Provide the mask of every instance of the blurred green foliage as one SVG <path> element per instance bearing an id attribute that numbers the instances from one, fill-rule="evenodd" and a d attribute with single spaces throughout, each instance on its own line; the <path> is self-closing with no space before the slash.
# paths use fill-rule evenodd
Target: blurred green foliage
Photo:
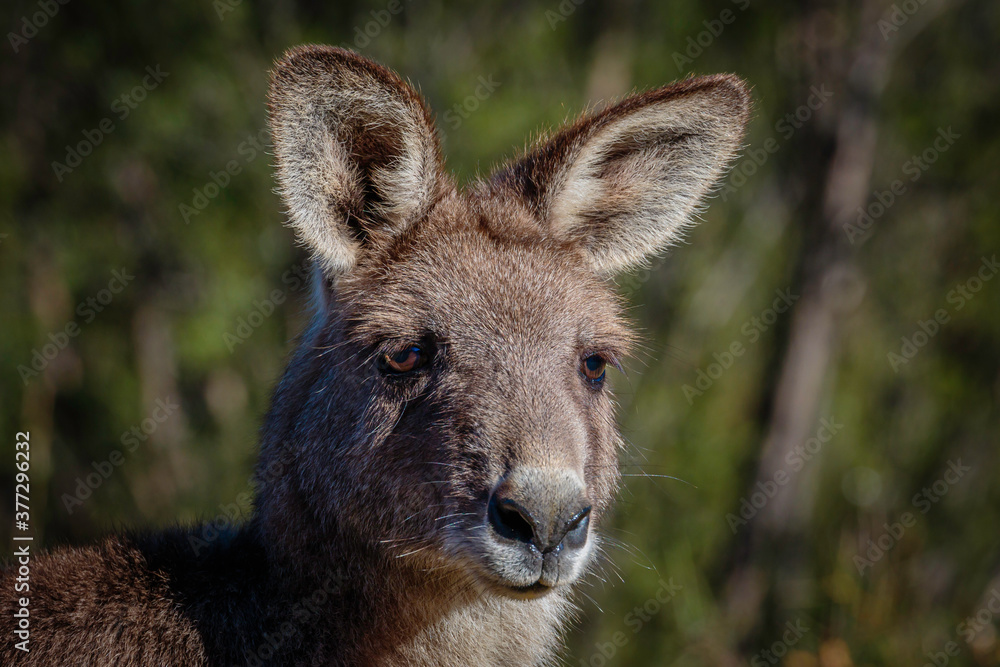
<path id="1" fill-rule="evenodd" d="M 0 434 L 10 444 L 18 430 L 32 431 L 32 510 L 35 529 L 46 545 L 81 542 L 125 524 L 164 525 L 213 517 L 248 490 L 258 426 L 308 303 L 296 271 L 304 258 L 282 221 L 264 129 L 267 69 L 286 47 L 310 41 L 356 47 L 416 82 L 437 112 L 448 164 L 464 183 L 486 172 L 538 130 L 556 126 L 593 103 L 696 73 L 735 71 L 752 83 L 757 104 L 743 159 L 688 241 L 650 271 L 623 280 L 647 349 L 618 382 L 623 428 L 630 442 L 619 512 L 611 524 L 602 579 L 585 589 L 564 658 L 569 665 L 765 665 L 884 665 L 923 664 L 955 642 L 949 665 L 1000 664 L 996 613 L 983 611 L 1000 584 L 1000 307 L 1000 279 L 986 280 L 974 294 L 976 272 L 1000 250 L 1000 133 L 997 122 L 1000 105 L 1000 4 L 987 1 L 868 4 L 843 2 L 553 2 L 407 3 L 394 15 L 385 1 L 300 4 L 231 0 L 168 3 L 68 3 L 41 22 L 42 2 L 20 2 L 11 8 L 0 73 L 3 119 L 0 170 L 0 307 L 5 316 L 0 337 Z M 825 417 L 841 426 L 801 467 L 779 458 L 787 479 L 766 506 L 788 524 L 732 521 L 774 475 L 761 464 L 765 437 L 784 427 L 773 418 L 809 279 L 832 245 L 849 261 L 847 301 L 836 308 L 831 337 L 817 343 L 830 359 L 818 382 L 811 434 Z M 855 55 L 872 30 L 891 52 L 891 63 L 867 100 L 872 173 L 856 169 L 873 222 L 865 238 L 820 239 L 829 168 L 851 110 L 850 86 L 874 64 Z M 113 450 L 124 450 L 124 461 L 79 504 L 65 501 Z M 914 520 L 861 575 L 855 560 L 907 513 Z M 915 501 L 959 460 L 971 468 L 934 503 Z M 4 537 L 12 524 L 13 460 L 0 461 Z M 959 136 L 924 170 L 912 164 L 948 127 Z M 767 314 L 780 290 L 799 298 L 787 312 Z M 663 580 L 682 587 L 667 604 L 652 604 Z M 922 339 L 920 327 L 943 309 L 948 319 Z M 904 336 L 917 353 L 893 369 L 889 355 L 905 353 Z M 133 276 L 117 294 L 108 289 L 115 270 Z M 810 95 L 824 85 L 833 97 L 810 109 Z M 879 212 L 897 178 L 906 188 Z M 179 405 L 158 422 L 157 400 Z M 147 67 L 164 72 L 151 87 Z M 979 631 L 962 623 L 980 613 Z M 808 630 L 786 635 L 786 622 Z"/>

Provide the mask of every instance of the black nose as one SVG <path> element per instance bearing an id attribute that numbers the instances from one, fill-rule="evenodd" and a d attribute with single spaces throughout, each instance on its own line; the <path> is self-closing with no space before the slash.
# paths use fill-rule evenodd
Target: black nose
<path id="1" fill-rule="evenodd" d="M 497 534 L 504 538 L 532 545 L 544 554 L 562 548 L 580 548 L 586 543 L 591 506 L 559 508 L 552 512 L 545 512 L 545 503 L 533 503 L 536 507 L 533 511 L 528 509 L 528 503 L 519 502 L 504 494 L 505 488 L 502 486 L 490 496 L 487 511 L 489 523 Z"/>

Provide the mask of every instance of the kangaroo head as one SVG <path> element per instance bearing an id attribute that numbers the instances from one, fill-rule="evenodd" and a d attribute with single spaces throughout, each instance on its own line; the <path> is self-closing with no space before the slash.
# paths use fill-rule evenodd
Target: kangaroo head
<path id="1" fill-rule="evenodd" d="M 460 191 L 444 170 L 432 118 L 420 96 L 394 73 L 345 49 L 309 46 L 292 50 L 274 68 L 269 105 L 280 189 L 295 233 L 316 259 L 315 318 L 277 391 L 263 444 L 262 469 L 278 456 L 294 462 L 278 480 L 262 474 L 262 504 L 274 499 L 308 515 L 313 525 L 394 560 L 401 567 L 441 570 L 499 596 L 536 597 L 575 581 L 586 568 L 596 542 L 595 525 L 610 506 L 617 480 L 617 458 L 621 443 L 605 368 L 620 365 L 632 338 L 611 280 L 677 241 L 701 202 L 739 147 L 750 104 L 746 86 L 732 75 L 697 78 L 634 96 L 569 125 L 482 181 Z"/>

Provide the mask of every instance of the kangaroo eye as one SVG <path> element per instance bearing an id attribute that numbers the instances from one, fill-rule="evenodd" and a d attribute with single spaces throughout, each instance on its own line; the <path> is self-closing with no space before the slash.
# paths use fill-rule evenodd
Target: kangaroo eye
<path id="1" fill-rule="evenodd" d="M 399 374 L 411 372 L 425 365 L 428 359 L 427 354 L 418 346 L 411 346 L 390 354 L 385 354 L 380 360 L 379 366 L 382 371 L 386 373 L 390 373 Z"/>
<path id="2" fill-rule="evenodd" d="M 606 372 L 606 361 L 601 355 L 591 355 L 582 361 L 581 371 L 588 381 L 594 384 L 599 384 L 603 382 Z"/>

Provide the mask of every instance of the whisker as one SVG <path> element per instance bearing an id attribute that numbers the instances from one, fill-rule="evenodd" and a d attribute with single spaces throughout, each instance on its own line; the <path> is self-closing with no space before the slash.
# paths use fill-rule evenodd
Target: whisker
<path id="1" fill-rule="evenodd" d="M 603 614 L 604 612 L 603 610 L 593 598 L 581 589 L 577 589 L 579 593 L 585 597 L 597 608 L 599 612 Z"/>
<path id="2" fill-rule="evenodd" d="M 658 478 L 662 478 L 676 480 L 688 485 L 696 489 L 699 487 L 687 481 L 678 477 L 667 475 L 644 473 L 640 474 L 622 474 L 621 477 L 635 477 Z"/>
<path id="3" fill-rule="evenodd" d="M 428 544 L 418 549 L 402 554 L 397 555 L 396 558 L 401 558 L 409 556 L 424 550 L 430 547 L 432 545 Z"/>
<path id="4" fill-rule="evenodd" d="M 442 516 L 435 519 L 435 521 L 440 521 L 449 518 L 476 515 L 476 512 L 464 512 L 460 513 L 455 513 L 447 515 Z"/>

